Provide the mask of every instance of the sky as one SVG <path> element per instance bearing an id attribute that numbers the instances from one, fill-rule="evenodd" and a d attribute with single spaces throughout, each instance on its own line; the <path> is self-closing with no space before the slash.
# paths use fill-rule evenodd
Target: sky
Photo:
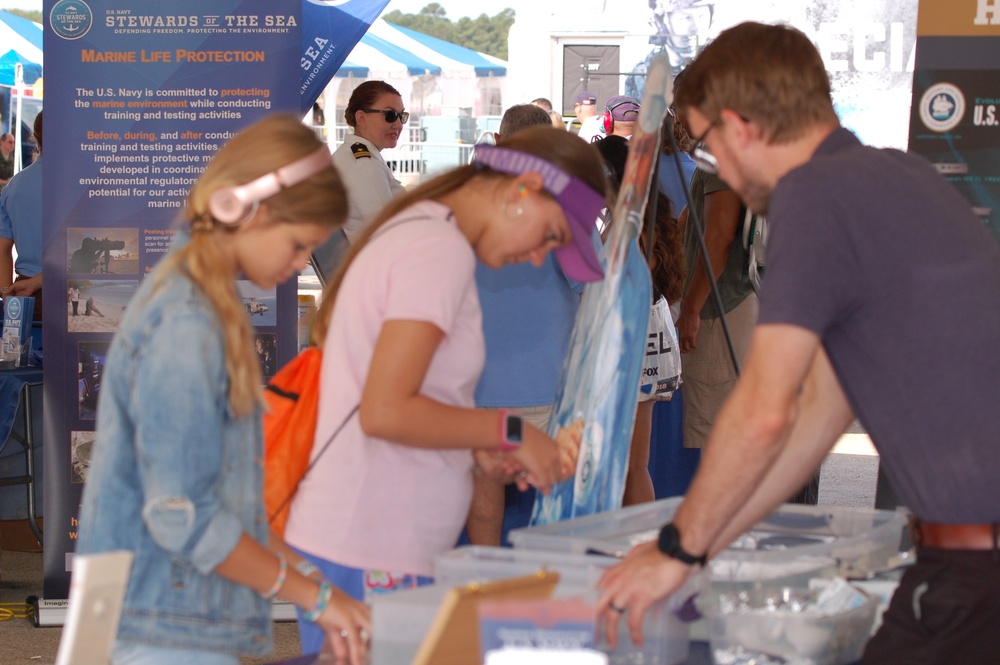
<path id="1" fill-rule="evenodd" d="M 0 0 L 0 9 L 17 9 L 42 11 L 42 0 Z"/>
<path id="2" fill-rule="evenodd" d="M 508 7 L 515 7 L 524 0 L 435 0 L 446 10 L 448 19 L 455 21 L 464 16 L 477 17 L 483 12 L 492 17 Z M 418 13 L 421 9 L 434 0 L 391 0 L 384 12 L 399 10 L 405 13 Z M 21 9 L 42 11 L 42 0 L 0 0 L 0 9 Z"/>

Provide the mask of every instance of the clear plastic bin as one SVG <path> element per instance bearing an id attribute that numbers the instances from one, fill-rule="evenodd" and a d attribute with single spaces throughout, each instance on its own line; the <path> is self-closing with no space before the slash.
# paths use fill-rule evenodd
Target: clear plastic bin
<path id="1" fill-rule="evenodd" d="M 377 596 L 372 600 L 372 636 L 370 665 L 399 665 L 412 663 L 425 636 L 429 630 L 449 588 L 445 585 L 433 585 L 424 587 Z"/>
<path id="2" fill-rule="evenodd" d="M 528 575 L 542 569 L 559 573 L 560 579 L 553 596 L 557 598 L 579 597 L 594 601 L 599 597 L 595 586 L 605 570 L 619 562 L 616 558 L 603 556 L 504 548 L 469 546 L 455 549 L 435 559 L 435 578 L 437 583 L 452 586 Z M 623 622 L 617 650 L 611 652 L 605 642 L 598 643 L 597 648 L 608 654 L 610 665 L 674 664 L 686 661 L 689 645 L 689 625 L 681 621 L 675 613 L 675 609 L 695 593 L 699 579 L 695 579 L 672 596 L 649 609 L 643 627 L 644 644 L 641 648 L 632 643 Z"/>
<path id="3" fill-rule="evenodd" d="M 701 607 L 709 625 L 709 642 L 714 662 L 720 662 L 717 651 L 724 653 L 737 649 L 773 656 L 779 662 L 807 663 L 811 665 L 845 665 L 859 660 L 870 635 L 878 601 L 866 596 L 864 604 L 846 612 L 828 616 L 788 613 L 722 613 L 716 601 Z M 766 591 L 750 592 L 751 607 L 763 606 Z"/>
<path id="4" fill-rule="evenodd" d="M 542 568 L 559 573 L 560 579 L 553 596 L 557 598 L 580 597 L 593 601 L 597 600 L 596 584 L 607 567 L 616 563 L 616 559 L 606 557 L 470 546 L 457 549 L 437 558 L 435 564 L 436 585 L 376 597 L 373 603 L 373 628 L 372 665 L 394 665 L 411 662 L 448 589 L 474 582 L 484 582 L 532 574 Z M 605 643 L 598 643 L 597 648 L 609 655 L 609 665 L 670 665 L 684 662 L 688 656 L 689 642 L 688 626 L 673 613 L 677 600 L 667 599 L 652 607 L 647 614 L 644 624 L 644 646 L 633 646 L 626 630 L 621 631 L 618 649 L 611 652 Z M 693 593 L 676 593 L 672 599 L 689 598 Z"/>
<path id="5" fill-rule="evenodd" d="M 605 570 L 619 562 L 618 559 L 604 556 L 480 546 L 465 546 L 453 550 L 435 558 L 435 583 L 452 586 L 529 575 L 543 569 L 559 573 L 561 578 L 552 597 L 588 597 L 595 594 L 596 585 Z"/>
<path id="6" fill-rule="evenodd" d="M 786 504 L 753 527 L 714 560 L 711 573 L 714 582 L 723 578 L 733 581 L 781 578 L 794 569 L 818 568 L 832 561 L 837 564 L 849 564 L 857 570 L 881 570 L 898 551 L 906 517 L 897 512 L 832 506 L 806 506 Z M 670 521 L 683 497 L 672 498 L 558 523 L 512 531 L 509 537 L 515 548 L 622 556 L 637 544 L 655 539 L 662 525 Z"/>

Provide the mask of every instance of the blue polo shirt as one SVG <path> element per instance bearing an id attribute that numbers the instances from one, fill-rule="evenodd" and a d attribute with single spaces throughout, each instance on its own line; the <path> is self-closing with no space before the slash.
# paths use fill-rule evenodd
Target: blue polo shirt
<path id="1" fill-rule="evenodd" d="M 17 253 L 15 271 L 19 276 L 32 277 L 42 272 L 42 158 L 40 154 L 35 162 L 14 176 L 0 194 L 0 237 L 13 239 Z"/>
<path id="2" fill-rule="evenodd" d="M 483 329 L 486 345 L 486 362 L 475 393 L 476 405 L 483 407 L 523 407 L 549 405 L 553 402 L 584 284 L 570 281 L 562 272 L 553 254 L 549 253 L 542 267 L 525 264 L 509 265 L 495 271 L 478 262 L 476 269 L 476 277 L 483 318 Z"/>

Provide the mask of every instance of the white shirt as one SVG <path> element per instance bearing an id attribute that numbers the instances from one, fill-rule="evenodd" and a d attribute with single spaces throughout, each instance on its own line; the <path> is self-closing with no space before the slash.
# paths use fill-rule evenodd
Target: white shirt
<path id="1" fill-rule="evenodd" d="M 404 191 L 404 187 L 393 175 L 377 148 L 368 140 L 356 135 L 347 134 L 342 145 L 333 152 L 333 162 L 338 171 L 347 191 L 349 206 L 348 220 L 343 230 L 352 243 L 355 238 L 395 194 Z"/>
<path id="2" fill-rule="evenodd" d="M 601 135 L 600 125 L 600 121 L 602 114 L 586 118 L 582 123 L 578 136 L 583 139 L 588 143 L 591 143 L 595 136 Z"/>

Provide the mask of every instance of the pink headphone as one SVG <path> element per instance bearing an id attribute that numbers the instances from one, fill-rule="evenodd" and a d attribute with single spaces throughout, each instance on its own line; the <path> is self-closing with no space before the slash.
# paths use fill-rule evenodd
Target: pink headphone
<path id="1" fill-rule="evenodd" d="M 328 148 L 324 146 L 305 157 L 243 185 L 224 187 L 213 192 L 209 199 L 209 210 L 213 218 L 223 224 L 233 225 L 241 223 L 254 215 L 260 201 L 264 200 L 282 190 L 293 186 L 332 165 L 332 159 Z"/>

